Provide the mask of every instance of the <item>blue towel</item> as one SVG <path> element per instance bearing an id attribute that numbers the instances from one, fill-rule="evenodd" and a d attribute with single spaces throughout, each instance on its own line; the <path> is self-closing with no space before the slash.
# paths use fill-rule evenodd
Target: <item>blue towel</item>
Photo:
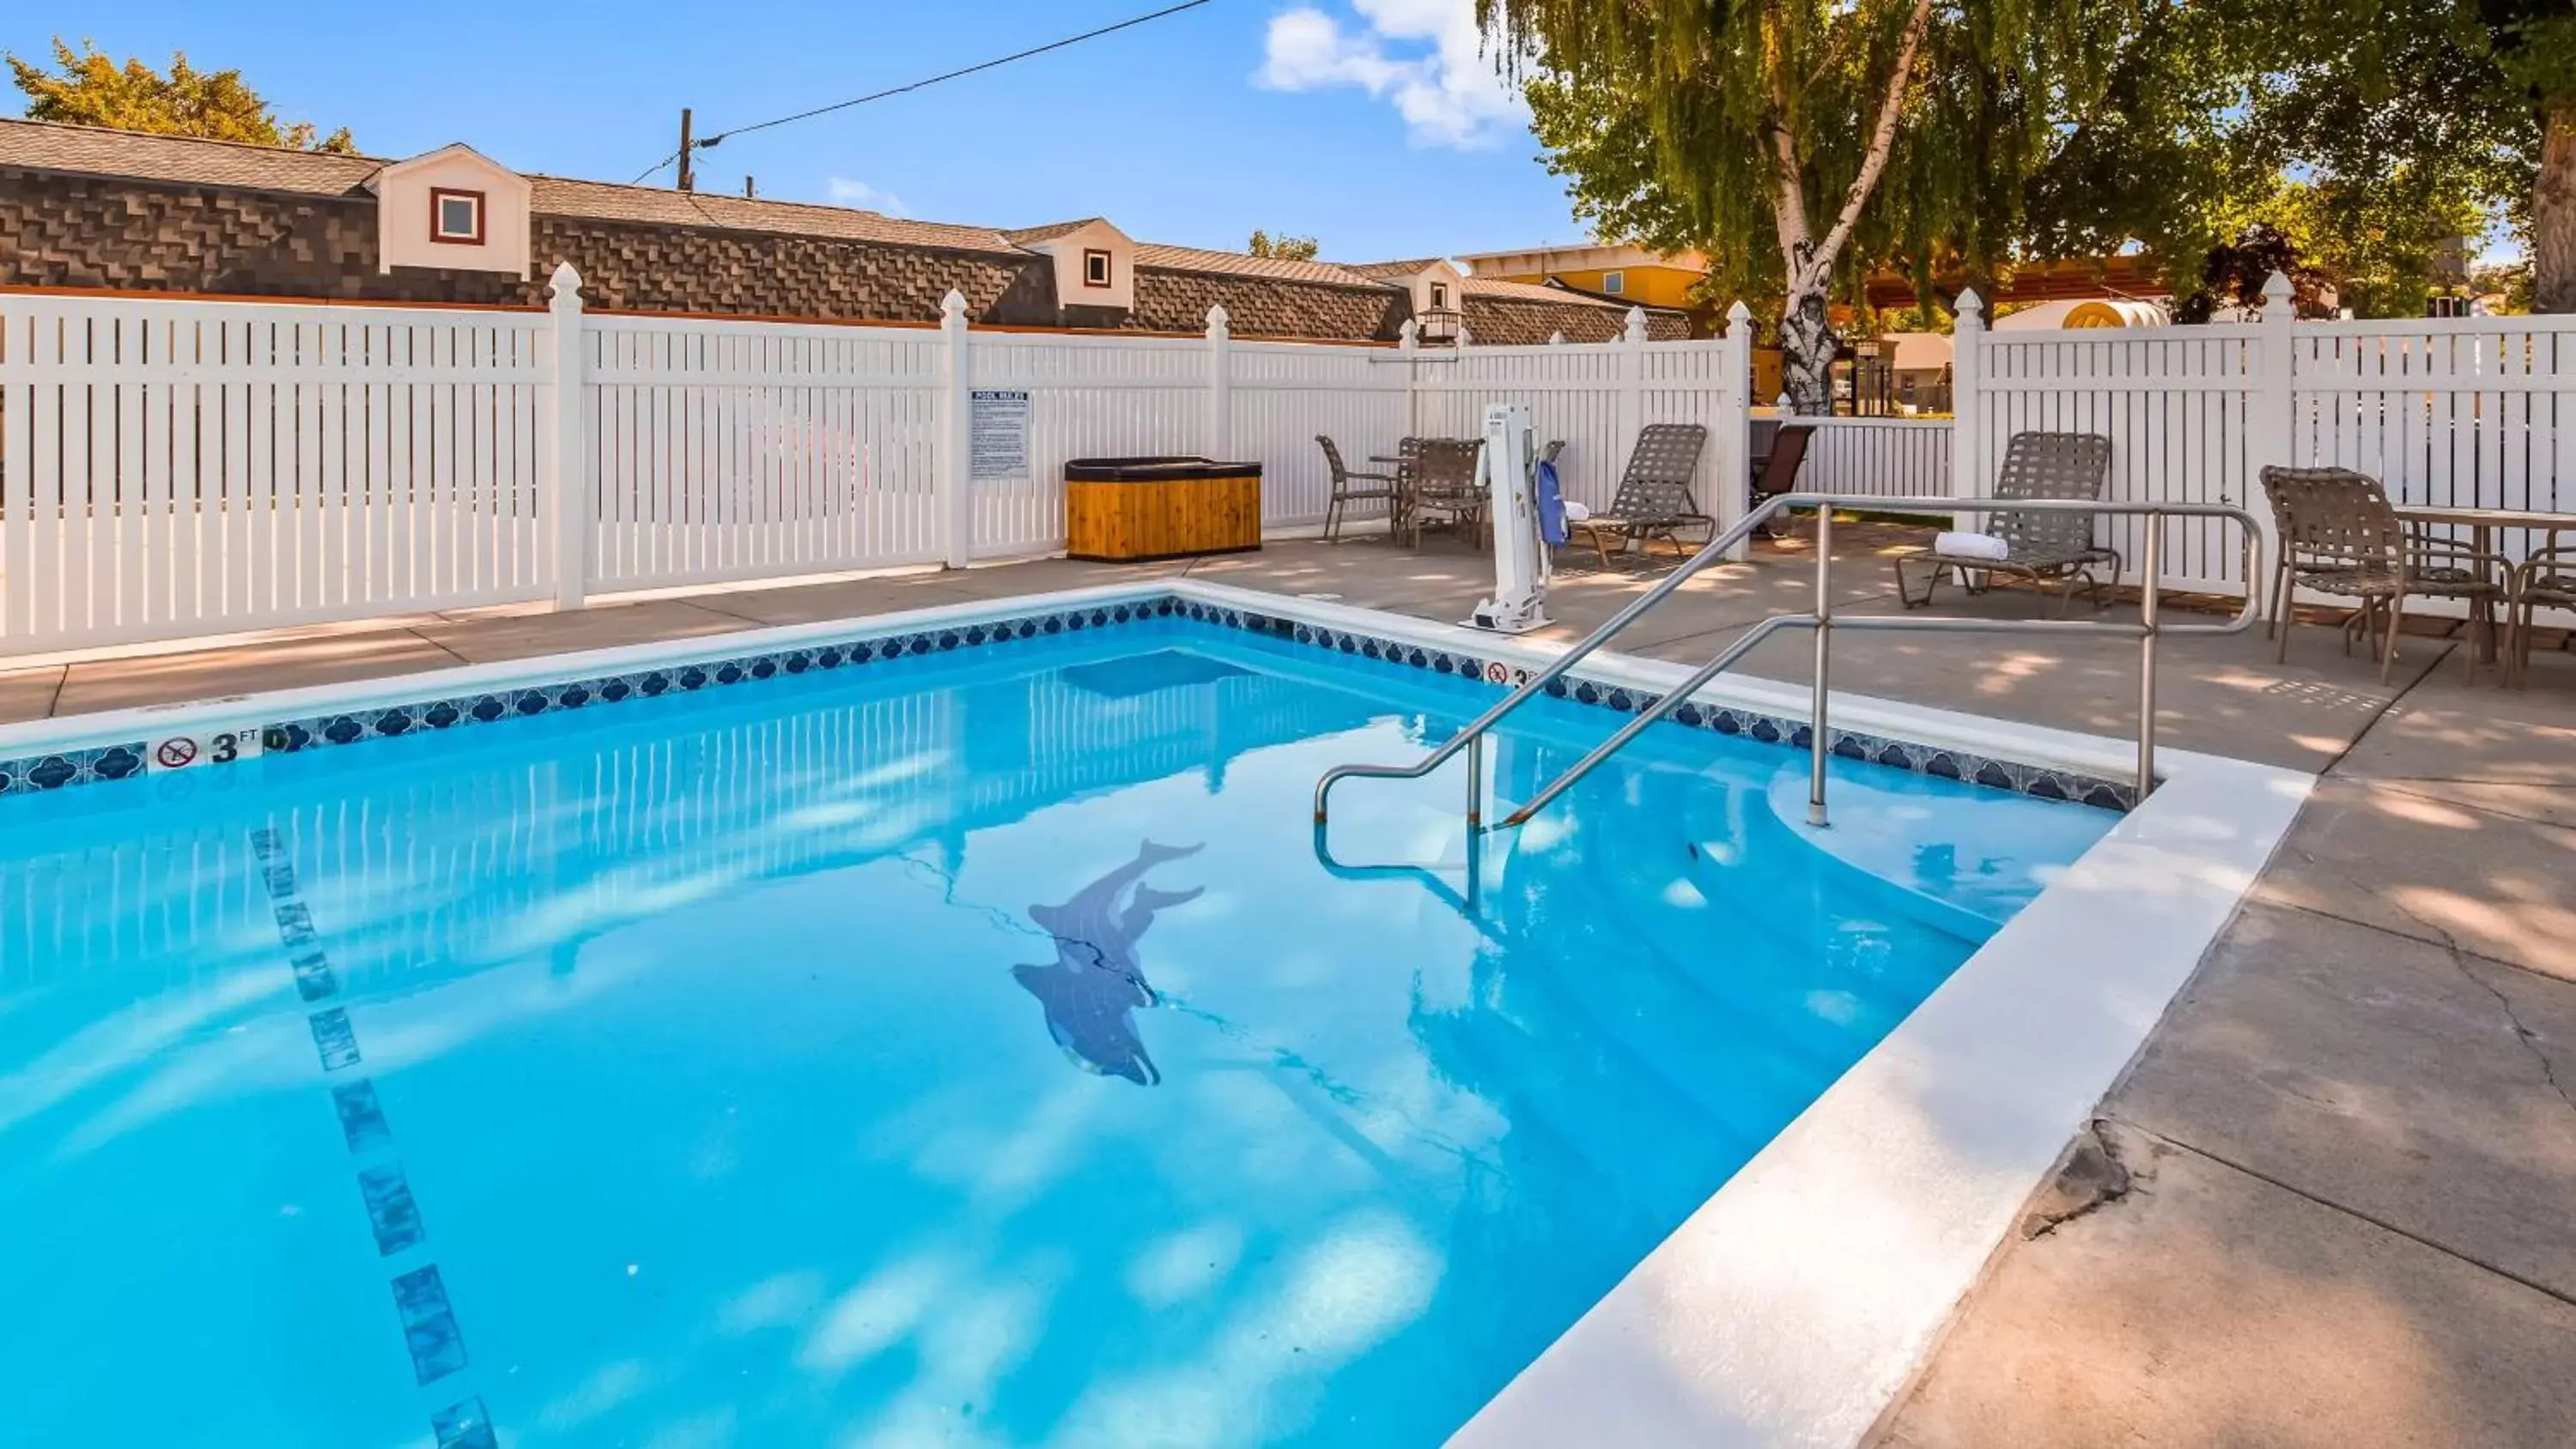
<path id="1" fill-rule="evenodd" d="M 1567 542 L 1565 511 L 1557 471 L 1552 461 L 1542 461 L 1537 464 L 1535 489 L 1542 539 L 1548 546 L 1561 546 Z"/>

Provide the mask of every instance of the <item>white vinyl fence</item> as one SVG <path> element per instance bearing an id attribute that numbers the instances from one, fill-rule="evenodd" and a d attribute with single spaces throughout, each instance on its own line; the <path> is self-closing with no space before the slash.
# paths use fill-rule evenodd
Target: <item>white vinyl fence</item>
<path id="1" fill-rule="evenodd" d="M 1493 403 L 1529 405 L 1573 499 L 1607 508 L 1639 428 L 1664 421 L 1708 426 L 1696 497 L 1724 522 L 1740 516 L 1750 447 L 1751 318 L 1739 305 L 1723 339 L 1653 343 L 1637 318 L 1616 342 L 1532 347 L 1318 345 L 1233 338 L 1219 309 L 1202 337 L 969 330 L 959 297 L 938 326 L 804 324 L 585 313 L 571 269 L 559 267 L 547 312 L 201 300 L 130 294 L 0 294 L 0 657 L 292 625 L 623 591 L 1048 553 L 1063 547 L 1061 467 L 1073 457 L 1195 453 L 1262 463 L 1265 526 L 1289 530 L 1321 521 L 1330 486 L 1317 435 L 1332 437 L 1355 467 L 1409 435 L 1473 436 Z M 2401 501 L 2576 510 L 2576 318 L 2294 323 L 2278 305 L 2260 323 L 2124 330 L 1988 332 L 1972 295 L 1962 298 L 1952 419 L 1817 418 L 1801 487 L 1882 497 L 1983 495 L 2015 431 L 2071 428 L 2113 438 L 2115 497 L 2253 503 L 2266 463 L 2341 463 L 2381 476 Z M 2241 589 L 2234 543 L 2217 523 L 2165 524 L 2168 586 Z M 977 457 L 977 395 L 1026 396 L 1025 456 Z M 2105 520 L 2106 536 L 2138 558 L 2135 522 Z"/>

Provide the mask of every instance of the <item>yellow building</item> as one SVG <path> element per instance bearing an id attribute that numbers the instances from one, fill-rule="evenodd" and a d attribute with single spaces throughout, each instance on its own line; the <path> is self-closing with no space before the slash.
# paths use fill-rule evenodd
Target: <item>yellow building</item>
<path id="1" fill-rule="evenodd" d="M 1691 288 L 1706 274 L 1706 259 L 1696 252 L 1665 256 L 1631 245 L 1586 244 L 1464 255 L 1456 259 L 1478 277 L 1529 284 L 1558 286 L 1579 293 L 1633 304 L 1682 310 L 1692 314 L 1695 335 L 1711 335 L 1714 311 L 1691 294 Z"/>

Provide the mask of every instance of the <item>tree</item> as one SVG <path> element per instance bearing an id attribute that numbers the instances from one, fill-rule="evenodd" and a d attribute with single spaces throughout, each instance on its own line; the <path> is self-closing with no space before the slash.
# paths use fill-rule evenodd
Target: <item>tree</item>
<path id="1" fill-rule="evenodd" d="M 1316 259 L 1321 251 L 1318 241 L 1312 237 L 1300 237 L 1283 234 L 1275 239 L 1264 230 L 1256 228 L 1251 234 L 1247 248 L 1251 256 L 1296 261 L 1310 261 Z"/>
<path id="2" fill-rule="evenodd" d="M 2536 114 L 2542 136 L 2531 196 L 2529 224 L 2533 270 L 2532 307 L 2541 312 L 2576 312 L 2576 0 L 2479 0 L 2478 8 L 2503 77 L 2517 88 Z"/>
<path id="3" fill-rule="evenodd" d="M 203 73 L 192 67 L 184 53 L 175 53 L 166 76 L 133 57 L 121 68 L 86 39 L 77 53 L 58 37 L 52 43 L 59 76 L 11 54 L 6 57 L 18 88 L 30 98 L 25 115 L 32 119 L 355 155 L 351 132 L 344 126 L 323 137 L 309 121 L 281 126 L 268 103 L 245 84 L 238 69 Z"/>
<path id="4" fill-rule="evenodd" d="M 2022 183 L 2049 154 L 2061 108 L 2100 92 L 2117 16 L 2141 0 L 2050 0 L 1997 6 L 1878 0 L 1478 0 L 1478 15 L 1508 66 L 1525 71 L 1537 130 L 1559 170 L 1577 178 L 1577 208 L 1648 245 L 1690 244 L 1708 253 L 1743 295 L 1779 295 L 1785 390 L 1800 413 L 1830 410 L 1829 368 L 1837 349 L 1827 303 L 1850 258 L 1904 257 L 1924 280 L 1935 264 L 1961 258 L 1974 268 L 2000 259 L 2020 232 Z"/>

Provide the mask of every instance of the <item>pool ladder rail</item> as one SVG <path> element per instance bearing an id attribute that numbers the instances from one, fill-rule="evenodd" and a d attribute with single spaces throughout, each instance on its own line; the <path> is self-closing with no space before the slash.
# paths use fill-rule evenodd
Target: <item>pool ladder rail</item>
<path id="1" fill-rule="evenodd" d="M 1332 787 L 1349 778 L 1420 779 L 1463 752 L 1469 784 L 1465 816 L 1471 845 L 1489 829 L 1516 829 L 1776 632 L 1803 627 L 1814 634 L 1814 663 L 1811 689 L 1809 826 L 1826 827 L 1831 641 L 1837 631 L 2057 634 L 2134 638 L 2139 644 L 2139 715 L 2134 798 L 2142 803 L 2155 786 L 2157 648 L 2163 635 L 2242 633 L 2257 619 L 2260 606 L 2252 581 L 2260 578 L 2263 537 L 2256 519 L 2243 508 L 2227 503 L 2121 502 L 2086 499 L 1983 499 L 1792 492 L 1766 499 L 1659 582 L 1420 760 L 1410 765 L 1344 764 L 1324 772 L 1314 794 L 1315 848 L 1320 859 L 1339 872 L 1422 872 L 1415 866 L 1347 866 L 1332 860 L 1325 840 Z M 1832 609 L 1833 513 L 1838 508 L 1902 514 L 1988 514 L 2006 512 L 2064 512 L 2149 518 L 2139 557 L 2143 586 L 2138 620 L 1994 619 L 1951 615 L 1837 616 Z M 1484 824 L 1484 737 L 1499 723 L 1710 565 L 1721 561 L 1757 528 L 1794 507 L 1815 509 L 1815 596 L 1810 612 L 1768 616 L 1634 717 L 1493 827 Z M 2231 520 L 2241 525 L 2246 603 L 2224 624 L 2164 624 L 2159 607 L 2163 520 L 2185 517 Z M 1467 900 L 1473 904 L 1476 883 L 1471 869 Z"/>

